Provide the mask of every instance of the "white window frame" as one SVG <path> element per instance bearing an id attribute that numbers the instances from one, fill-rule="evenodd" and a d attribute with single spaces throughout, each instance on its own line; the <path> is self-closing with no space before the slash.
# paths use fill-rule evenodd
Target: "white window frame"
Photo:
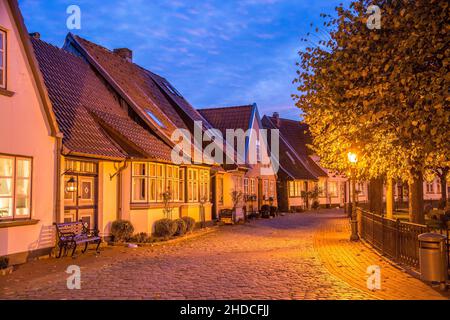
<path id="1" fill-rule="evenodd" d="M 12 180 L 12 191 L 11 196 L 1 196 L 1 198 L 8 199 L 12 199 L 12 216 L 0 217 L 0 221 L 8 221 L 27 220 L 31 219 L 32 209 L 32 192 L 33 170 L 33 158 L 24 156 L 17 156 L 0 154 L 0 158 L 9 159 L 13 160 L 12 176 L 6 176 L 4 177 Z M 29 188 L 27 196 L 27 200 L 29 205 L 28 208 L 29 213 L 26 215 L 17 215 L 17 205 L 18 195 L 17 184 L 18 180 L 28 180 L 28 186 Z M 19 160 L 24 160 L 29 161 L 30 165 L 29 177 L 18 177 L 17 172 L 17 164 Z M 1 175 L 0 178 L 3 178 Z"/>

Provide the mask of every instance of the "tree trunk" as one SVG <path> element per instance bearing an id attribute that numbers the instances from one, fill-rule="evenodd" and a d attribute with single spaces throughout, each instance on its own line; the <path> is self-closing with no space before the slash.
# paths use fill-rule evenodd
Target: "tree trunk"
<path id="1" fill-rule="evenodd" d="M 370 180 L 369 191 L 369 210 L 374 213 L 381 215 L 383 212 L 383 181 L 380 177 L 376 179 L 372 179 Z"/>
<path id="2" fill-rule="evenodd" d="M 394 193 L 394 185 L 395 187 L 394 180 L 392 179 L 387 179 L 386 199 L 386 212 L 387 218 L 392 219 L 393 219 L 394 207 L 394 200 L 395 202 Z"/>
<path id="3" fill-rule="evenodd" d="M 409 211 L 410 221 L 414 223 L 421 224 L 425 223 L 424 211 L 423 186 L 423 173 L 419 171 L 412 171 L 413 179 L 412 184 L 410 181 L 409 190 Z"/>

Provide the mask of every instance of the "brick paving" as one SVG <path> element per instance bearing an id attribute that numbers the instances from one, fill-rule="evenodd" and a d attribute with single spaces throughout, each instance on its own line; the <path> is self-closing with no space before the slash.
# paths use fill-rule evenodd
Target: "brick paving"
<path id="1" fill-rule="evenodd" d="M 347 221 L 339 211 L 328 210 L 317 213 L 296 214 L 271 220 L 261 220 L 240 226 L 222 227 L 218 230 L 186 241 L 157 246 L 134 249 L 107 246 L 97 258 L 92 251 L 75 259 L 68 258 L 39 260 L 23 265 L 11 275 L 0 277 L 0 299 L 295 299 L 299 300 L 326 299 L 440 299 L 445 298 L 426 285 L 384 262 L 362 244 L 355 244 L 347 241 L 348 234 Z M 382 292 L 372 292 L 366 289 L 366 267 L 378 263 L 382 268 Z M 66 268 L 74 263 L 81 268 L 81 290 L 68 290 L 66 284 Z"/>

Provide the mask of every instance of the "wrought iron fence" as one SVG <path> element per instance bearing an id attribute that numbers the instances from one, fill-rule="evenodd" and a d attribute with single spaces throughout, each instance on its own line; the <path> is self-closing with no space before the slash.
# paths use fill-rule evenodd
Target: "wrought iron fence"
<path id="1" fill-rule="evenodd" d="M 357 210 L 360 236 L 382 254 L 397 262 L 404 264 L 419 270 L 419 244 L 418 235 L 431 231 L 426 225 L 421 225 L 412 223 L 402 222 L 399 220 L 392 220 L 358 208 Z"/>

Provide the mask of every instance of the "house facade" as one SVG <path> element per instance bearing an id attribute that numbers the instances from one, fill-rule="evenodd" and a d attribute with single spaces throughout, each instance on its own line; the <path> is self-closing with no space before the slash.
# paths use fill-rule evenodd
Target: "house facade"
<path id="1" fill-rule="evenodd" d="M 48 253 L 54 245 L 52 224 L 58 209 L 57 192 L 57 173 L 55 169 L 58 159 L 57 150 L 61 136 L 55 121 L 45 87 L 35 59 L 29 37 L 16 1 L 0 1 L 0 256 L 8 256 L 11 264 L 21 263 L 36 256 Z"/>
<path id="2" fill-rule="evenodd" d="M 311 142 L 308 126 L 297 121 L 280 118 L 278 113 L 275 113 L 271 116 L 264 116 L 262 121 L 263 126 L 268 129 L 280 129 L 280 172 L 278 182 L 279 203 L 282 210 L 303 210 L 313 207 L 315 204 L 322 207 L 329 207 L 342 206 L 346 203 L 351 202 L 350 196 L 352 193 L 351 186 L 346 177 L 340 174 L 324 168 L 320 164 L 320 159 L 312 153 L 308 146 Z M 357 182 L 356 187 L 359 202 L 366 202 L 368 199 L 368 184 L 365 182 Z"/>
<path id="3" fill-rule="evenodd" d="M 244 195 L 238 209 L 237 217 L 242 217 L 244 213 L 249 214 L 259 211 L 263 205 L 278 206 L 276 186 L 277 177 L 276 172 L 269 156 L 269 152 L 267 143 L 260 133 L 263 128 L 257 105 L 253 104 L 249 105 L 216 108 L 198 109 L 199 113 L 216 129 L 220 131 L 225 140 L 227 135 L 227 130 L 231 130 L 235 132 L 245 133 L 245 147 L 240 150 L 237 144 L 234 145 L 234 150 L 243 161 L 245 166 L 239 175 L 232 175 L 230 184 L 231 188 L 226 188 L 230 194 L 233 191 L 239 191 Z M 215 207 L 216 215 L 221 209 L 233 207 L 232 198 L 229 196 L 224 198 L 225 200 Z M 219 176 L 219 184 L 223 183 L 220 176 Z M 234 141 L 226 141 L 229 144 Z M 215 189 L 224 190 L 220 187 Z M 243 212 L 239 211 L 242 207 Z"/>

